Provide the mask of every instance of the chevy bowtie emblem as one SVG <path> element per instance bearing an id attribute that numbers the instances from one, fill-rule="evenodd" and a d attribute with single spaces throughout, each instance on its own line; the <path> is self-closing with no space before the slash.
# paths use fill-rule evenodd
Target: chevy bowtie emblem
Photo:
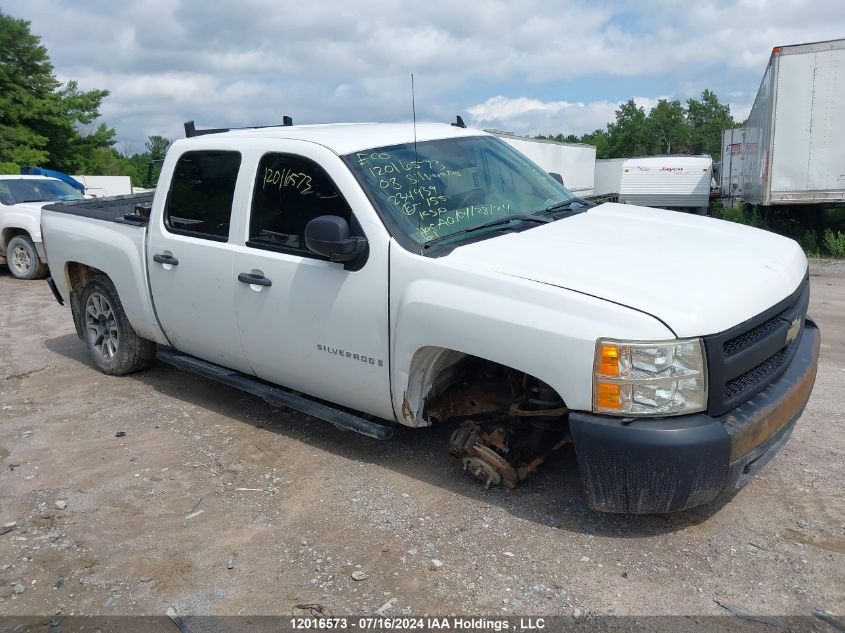
<path id="1" fill-rule="evenodd" d="M 786 335 L 786 344 L 787 346 L 793 343 L 797 338 L 800 331 L 802 318 L 800 316 L 792 321 Z"/>

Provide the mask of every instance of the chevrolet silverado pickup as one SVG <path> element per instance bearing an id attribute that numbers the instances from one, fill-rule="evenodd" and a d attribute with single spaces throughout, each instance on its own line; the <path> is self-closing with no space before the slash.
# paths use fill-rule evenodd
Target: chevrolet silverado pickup
<path id="1" fill-rule="evenodd" d="M 493 136 L 461 126 L 453 124 L 346 124 L 201 131 L 186 123 L 187 136 L 169 149 L 155 194 L 52 205 L 44 211 L 43 226 L 55 297 L 70 305 L 77 332 L 102 372 L 123 375 L 162 361 L 375 438 L 388 439 L 396 426 L 452 425 L 447 451 L 484 484 L 514 487 L 560 447 L 572 443 L 588 506 L 604 512 L 665 513 L 727 498 L 750 480 L 786 443 L 809 398 L 816 375 L 820 333 L 807 314 L 810 292 L 807 260 L 796 242 L 771 233 L 710 218 L 629 205 L 593 205 L 574 196 L 557 179 Z"/>

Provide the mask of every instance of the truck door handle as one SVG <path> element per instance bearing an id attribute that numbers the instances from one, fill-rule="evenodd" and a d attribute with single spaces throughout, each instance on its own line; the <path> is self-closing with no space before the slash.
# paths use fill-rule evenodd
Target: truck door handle
<path id="1" fill-rule="evenodd" d="M 174 266 L 178 265 L 178 260 L 171 255 L 167 254 L 156 254 L 153 256 L 153 260 L 158 263 L 171 265 Z"/>
<path id="2" fill-rule="evenodd" d="M 240 273 L 238 276 L 238 280 L 243 283 L 251 285 L 256 285 L 268 287 L 272 285 L 271 280 L 261 275 L 250 273 Z"/>

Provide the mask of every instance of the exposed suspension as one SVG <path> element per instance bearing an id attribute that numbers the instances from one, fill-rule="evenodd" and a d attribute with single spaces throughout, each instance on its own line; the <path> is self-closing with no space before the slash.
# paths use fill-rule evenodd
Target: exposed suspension
<path id="1" fill-rule="evenodd" d="M 520 375 L 506 368 L 487 363 L 479 367 L 469 362 L 462 375 L 469 381 L 453 385 L 438 397 L 429 402 L 426 411 L 430 419 L 438 421 L 463 420 L 450 439 L 447 452 L 463 464 L 463 468 L 488 487 L 499 484 L 512 488 L 535 471 L 553 451 L 570 442 L 567 420 L 568 410 L 554 389 L 544 382 L 525 374 Z"/>

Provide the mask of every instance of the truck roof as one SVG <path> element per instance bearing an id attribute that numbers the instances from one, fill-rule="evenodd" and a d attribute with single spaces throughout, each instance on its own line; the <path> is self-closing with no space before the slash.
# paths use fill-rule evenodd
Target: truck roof
<path id="1" fill-rule="evenodd" d="M 324 146 L 340 155 L 374 148 L 414 142 L 415 138 L 419 142 L 439 139 L 489 135 L 483 131 L 440 123 L 419 123 L 415 126 L 411 123 L 340 123 L 330 124 L 300 125 L 237 129 L 212 135 L 215 137 L 234 137 L 272 139 L 293 139 L 313 142 Z M 197 136 L 187 140 L 188 143 L 196 139 L 208 139 L 210 136 Z"/>

